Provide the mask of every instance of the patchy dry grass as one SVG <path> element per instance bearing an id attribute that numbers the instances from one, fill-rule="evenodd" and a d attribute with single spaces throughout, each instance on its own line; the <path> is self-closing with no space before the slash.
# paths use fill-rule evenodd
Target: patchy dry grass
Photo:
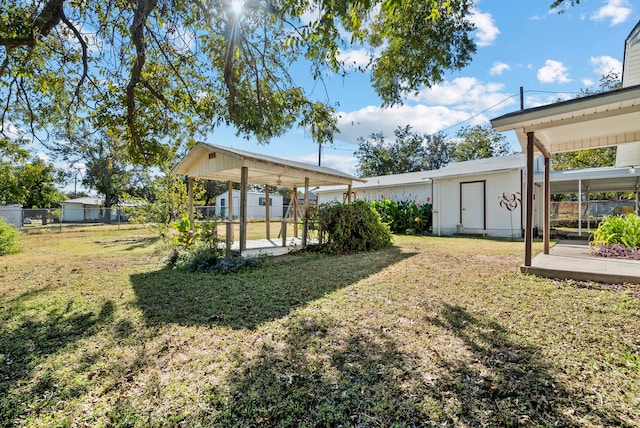
<path id="1" fill-rule="evenodd" d="M 522 243 L 458 238 L 396 237 L 397 247 L 376 253 L 334 257 L 309 254 L 257 270 L 222 276 L 164 270 L 160 262 L 164 246 L 144 229 L 99 228 L 90 232 L 72 231 L 23 236 L 24 253 L 0 258 L 0 426 L 354 426 L 636 426 L 640 418 L 640 300 L 625 292 L 519 275 Z"/>

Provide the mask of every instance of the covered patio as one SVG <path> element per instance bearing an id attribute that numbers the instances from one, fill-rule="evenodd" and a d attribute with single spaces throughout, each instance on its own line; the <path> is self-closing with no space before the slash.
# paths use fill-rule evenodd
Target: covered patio
<path id="1" fill-rule="evenodd" d="M 269 202 L 265 202 L 265 239 L 252 243 L 247 242 L 247 197 L 249 184 L 265 185 L 265 201 L 269 201 L 269 186 L 292 188 L 293 192 L 290 209 L 282 220 L 280 234 L 282 247 L 287 248 L 287 224 L 294 224 L 294 239 L 302 248 L 308 245 L 308 224 L 306 216 L 309 205 L 308 197 L 310 186 L 348 185 L 348 203 L 350 200 L 352 182 L 359 179 L 348 174 L 332 169 L 240 150 L 198 142 L 172 170 L 172 174 L 183 175 L 188 178 L 189 210 L 191 227 L 194 228 L 194 199 L 193 188 L 195 179 L 203 179 L 227 182 L 228 193 L 232 193 L 234 183 L 240 183 L 239 239 L 236 245 L 231 241 L 233 222 L 227 221 L 226 245 L 228 250 L 237 249 L 243 256 L 260 252 L 266 253 L 281 252 L 273 249 L 277 246 L 271 238 Z M 302 205 L 298 204 L 297 189 L 304 189 L 304 199 Z M 227 209 L 232 212 L 233 199 L 229 198 Z M 298 226 L 302 222 L 302 236 L 298 238 Z"/>
<path id="2" fill-rule="evenodd" d="M 575 151 L 585 149 L 629 144 L 640 141 L 640 84 L 630 87 L 544 106 L 520 110 L 491 120 L 492 126 L 498 131 L 515 131 L 518 139 L 527 156 L 527 164 L 525 216 L 525 252 L 523 270 L 529 270 L 532 265 L 533 220 L 534 204 L 534 159 L 537 154 L 544 155 L 544 171 L 542 183 L 542 190 L 544 255 L 549 255 L 551 181 L 550 176 L 550 157 L 552 153 Z M 628 173 L 636 174 L 635 170 Z"/>

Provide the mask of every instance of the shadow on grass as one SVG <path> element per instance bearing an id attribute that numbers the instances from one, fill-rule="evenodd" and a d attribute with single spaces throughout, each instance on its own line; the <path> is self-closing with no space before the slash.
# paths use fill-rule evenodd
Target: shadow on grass
<path id="1" fill-rule="evenodd" d="M 286 315 L 292 310 L 336 290 L 350 285 L 412 255 L 404 253 L 395 247 L 382 251 L 334 257 L 327 257 L 312 254 L 291 260 L 227 275 L 188 272 L 177 270 L 164 269 L 150 273 L 132 275 L 131 279 L 138 303 L 149 325 L 176 323 L 183 325 L 217 325 L 235 328 L 254 328 L 263 323 L 274 320 Z"/>
<path id="2" fill-rule="evenodd" d="M 537 359 L 535 349 L 519 345 L 509 340 L 508 333 L 496 323 L 476 318 L 459 306 L 445 306 L 439 315 L 427 321 L 442 329 L 442 335 L 459 337 L 470 354 L 460 360 L 453 359 L 444 348 L 439 350 L 425 348 L 419 356 L 400 351 L 395 338 L 383 330 L 358 329 L 339 334 L 332 329 L 332 320 L 324 316 L 291 319 L 283 343 L 263 343 L 258 356 L 249 364 L 241 367 L 230 381 L 229 392 L 214 388 L 207 393 L 216 416 L 215 425 L 230 427 L 259 426 L 287 427 L 308 426 L 333 426 L 356 427 L 383 426 L 421 427 L 434 426 L 550 426 L 573 427 L 588 425 L 625 426 L 623 422 L 594 412 L 581 397 L 572 395 L 556 382 L 545 363 Z M 420 367 L 420 360 L 425 356 L 434 363 L 431 373 Z"/>
<path id="3" fill-rule="evenodd" d="M 23 413 L 27 405 L 33 397 L 45 397 L 57 388 L 49 373 L 45 373 L 36 380 L 32 372 L 43 360 L 74 342 L 96 333 L 103 324 L 112 318 L 114 307 L 112 301 L 106 301 L 98 314 L 91 311 L 79 311 L 73 307 L 73 302 L 69 302 L 64 308 L 56 308 L 45 314 L 40 314 L 37 320 L 27 319 L 22 320 L 14 327 L 6 327 L 12 324 L 11 317 L 23 317 L 21 299 L 17 299 L 12 307 L 5 308 L 0 327 L 0 426 L 13 426 L 16 417 Z M 30 380 L 29 385 L 24 384 L 24 380 Z"/>

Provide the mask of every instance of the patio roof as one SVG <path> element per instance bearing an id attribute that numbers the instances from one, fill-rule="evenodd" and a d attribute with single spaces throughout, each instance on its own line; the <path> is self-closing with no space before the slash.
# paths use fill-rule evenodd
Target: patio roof
<path id="1" fill-rule="evenodd" d="M 241 167 L 248 167 L 248 182 L 255 184 L 266 184 L 282 187 L 305 187 L 305 178 L 309 178 L 309 185 L 314 186 L 343 184 L 348 185 L 355 181 L 363 181 L 353 176 L 333 169 L 250 152 L 198 142 L 189 152 L 173 169 L 172 173 L 190 177 L 221 181 L 241 182 Z"/>
<path id="2" fill-rule="evenodd" d="M 550 172 L 550 186 L 552 194 L 557 194 L 578 193 L 579 187 L 583 192 L 587 191 L 591 193 L 606 192 L 638 192 L 640 189 L 640 169 L 606 167 L 604 168 L 595 168 L 564 171 L 554 171 Z M 544 181 L 544 174 L 535 174 L 535 182 L 539 183 Z"/>
<path id="3" fill-rule="evenodd" d="M 597 147 L 612 146 L 640 141 L 640 85 L 630 87 L 543 106 L 513 112 L 491 120 L 492 126 L 498 131 L 515 131 L 522 148 L 526 152 L 528 132 L 535 132 L 536 149 L 540 150 L 540 146 L 549 153 L 573 151 Z"/>

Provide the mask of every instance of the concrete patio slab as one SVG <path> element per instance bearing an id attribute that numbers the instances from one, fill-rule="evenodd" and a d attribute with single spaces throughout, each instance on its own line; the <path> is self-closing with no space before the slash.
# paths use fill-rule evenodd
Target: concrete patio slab
<path id="1" fill-rule="evenodd" d="M 249 240 L 246 243 L 246 249 L 240 254 L 244 257 L 250 257 L 262 255 L 271 256 L 278 256 L 287 254 L 294 251 L 302 249 L 302 239 L 299 237 L 293 237 L 288 239 L 287 237 L 286 246 L 282 247 L 282 239 L 278 238 L 269 239 Z M 234 241 L 231 246 L 231 251 L 239 251 L 239 242 Z M 307 246 L 316 245 L 319 241 L 311 239 L 308 239 Z"/>
<path id="2" fill-rule="evenodd" d="M 614 284 L 621 284 L 625 283 L 640 284 L 640 261 L 635 260 L 615 259 L 592 256 L 590 248 L 586 241 L 572 241 L 566 240 L 559 242 L 551 248 L 548 255 L 540 253 L 532 261 L 532 266 L 521 266 L 521 272 L 549 278 L 562 279 L 572 279 L 582 281 L 590 281 Z"/>

